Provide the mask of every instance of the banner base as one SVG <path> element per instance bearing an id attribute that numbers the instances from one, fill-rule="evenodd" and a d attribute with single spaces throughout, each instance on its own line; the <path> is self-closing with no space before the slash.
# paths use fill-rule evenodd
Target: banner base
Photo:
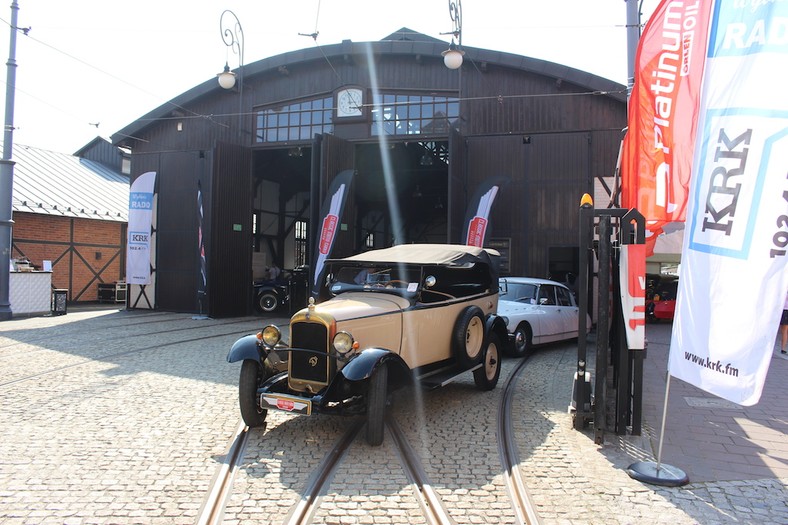
<path id="1" fill-rule="evenodd" d="M 660 464 L 650 461 L 643 461 L 631 464 L 626 470 L 630 477 L 639 481 L 656 485 L 673 487 L 685 485 L 690 482 L 686 473 L 682 470 L 676 467 L 664 464 Z"/>

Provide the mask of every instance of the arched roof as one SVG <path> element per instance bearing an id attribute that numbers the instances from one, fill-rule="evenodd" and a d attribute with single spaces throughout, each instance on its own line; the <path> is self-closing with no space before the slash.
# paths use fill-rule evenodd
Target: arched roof
<path id="1" fill-rule="evenodd" d="M 244 77 L 249 78 L 270 71 L 277 71 L 280 67 L 287 68 L 299 63 L 336 58 L 342 59 L 366 53 L 367 46 L 371 46 L 372 53 L 376 56 L 386 55 L 439 56 L 447 49 L 447 42 L 403 28 L 379 41 L 357 43 L 347 39 L 338 44 L 311 47 L 284 53 L 257 61 L 243 66 Z M 626 102 L 626 87 L 608 79 L 557 63 L 499 51 L 463 46 L 466 53 L 466 60 L 519 70 L 561 80 L 600 94 L 604 94 L 622 102 Z M 130 137 L 135 137 L 144 129 L 162 118 L 168 117 L 174 109 L 187 106 L 201 98 L 223 90 L 213 77 L 154 109 L 111 136 L 113 144 L 117 144 Z"/>

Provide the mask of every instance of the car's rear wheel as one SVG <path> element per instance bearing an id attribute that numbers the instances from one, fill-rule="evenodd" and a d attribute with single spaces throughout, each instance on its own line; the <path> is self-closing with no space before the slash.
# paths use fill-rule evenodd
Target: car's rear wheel
<path id="1" fill-rule="evenodd" d="M 260 293 L 257 298 L 257 307 L 260 312 L 266 313 L 270 313 L 276 310 L 278 303 L 278 298 L 276 294 L 270 291 Z"/>
<path id="2" fill-rule="evenodd" d="M 512 357 L 525 357 L 530 352 L 532 345 L 532 335 L 530 327 L 527 323 L 522 323 L 515 329 L 511 353 Z"/>
<path id="3" fill-rule="evenodd" d="M 378 366 L 370 378 L 367 396 L 367 413 L 366 420 L 367 426 L 366 437 L 367 441 L 370 446 L 378 446 L 383 442 L 385 410 L 387 399 L 387 382 L 388 370 L 386 365 L 384 364 Z"/>
<path id="4" fill-rule="evenodd" d="M 485 331 L 483 313 L 479 307 L 475 306 L 470 306 L 463 310 L 456 322 L 453 333 L 452 341 L 453 347 L 457 360 L 462 367 L 467 368 L 472 367 L 481 362 Z"/>
<path id="5" fill-rule="evenodd" d="M 239 404 L 242 417 L 246 425 L 250 427 L 258 427 L 263 425 L 267 414 L 267 410 L 260 407 L 258 403 L 257 388 L 265 381 L 265 369 L 257 362 L 251 359 L 247 359 L 242 362 L 239 383 Z"/>
<path id="6" fill-rule="evenodd" d="M 485 391 L 492 390 L 497 384 L 500 374 L 500 366 L 501 346 L 499 336 L 494 332 L 490 332 L 486 346 L 483 352 L 483 361 L 482 366 L 474 371 L 474 381 L 478 389 Z"/>

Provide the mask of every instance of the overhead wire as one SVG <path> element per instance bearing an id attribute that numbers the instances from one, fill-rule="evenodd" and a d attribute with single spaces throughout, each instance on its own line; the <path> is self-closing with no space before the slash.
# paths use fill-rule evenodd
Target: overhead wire
<path id="1" fill-rule="evenodd" d="M 100 68 L 90 63 L 60 49 L 31 35 L 28 27 L 28 31 L 23 31 L 23 35 L 37 43 L 69 58 L 102 74 L 137 90 L 156 99 L 161 99 L 162 97 Z M 163 103 L 168 104 L 176 108 L 192 114 L 193 116 L 207 119 L 218 125 L 225 126 L 227 125 L 212 120 L 210 115 L 203 115 L 169 100 Z M 15 86 L 15 89 L 20 91 L 26 95 L 70 116 L 89 123 L 88 120 L 82 119 L 66 111 L 29 94 Z M 0 21 L 10 27 L 11 23 L 0 17 Z"/>

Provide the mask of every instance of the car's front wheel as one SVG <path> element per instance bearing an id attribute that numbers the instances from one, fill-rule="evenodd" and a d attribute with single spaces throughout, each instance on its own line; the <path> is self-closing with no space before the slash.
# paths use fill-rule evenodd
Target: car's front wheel
<path id="1" fill-rule="evenodd" d="M 483 352 L 483 359 L 482 366 L 474 371 L 474 381 L 478 389 L 485 391 L 492 390 L 497 384 L 500 374 L 501 343 L 498 335 L 494 332 L 490 332 L 488 336 L 487 344 Z"/>
<path id="2" fill-rule="evenodd" d="M 266 291 L 257 296 L 257 307 L 260 312 L 265 313 L 270 313 L 276 310 L 278 303 L 278 298 L 275 293 L 270 291 Z"/>
<path id="3" fill-rule="evenodd" d="M 511 353 L 512 357 L 525 357 L 530 352 L 532 344 L 532 336 L 530 328 L 526 323 L 521 323 L 516 329 L 513 335 L 514 335 Z"/>
<path id="4" fill-rule="evenodd" d="M 388 370 L 386 364 L 380 364 L 373 373 L 369 381 L 369 386 L 367 396 L 367 413 L 366 420 L 367 426 L 366 437 L 367 441 L 370 446 L 378 446 L 383 442 L 385 410 L 387 399 L 387 382 Z"/>
<path id="5" fill-rule="evenodd" d="M 252 428 L 264 425 L 265 420 L 268 410 L 260 408 L 258 402 L 257 389 L 264 381 L 266 377 L 265 368 L 261 367 L 257 361 L 251 359 L 247 359 L 242 362 L 239 383 L 239 404 L 242 417 L 246 425 Z"/>

